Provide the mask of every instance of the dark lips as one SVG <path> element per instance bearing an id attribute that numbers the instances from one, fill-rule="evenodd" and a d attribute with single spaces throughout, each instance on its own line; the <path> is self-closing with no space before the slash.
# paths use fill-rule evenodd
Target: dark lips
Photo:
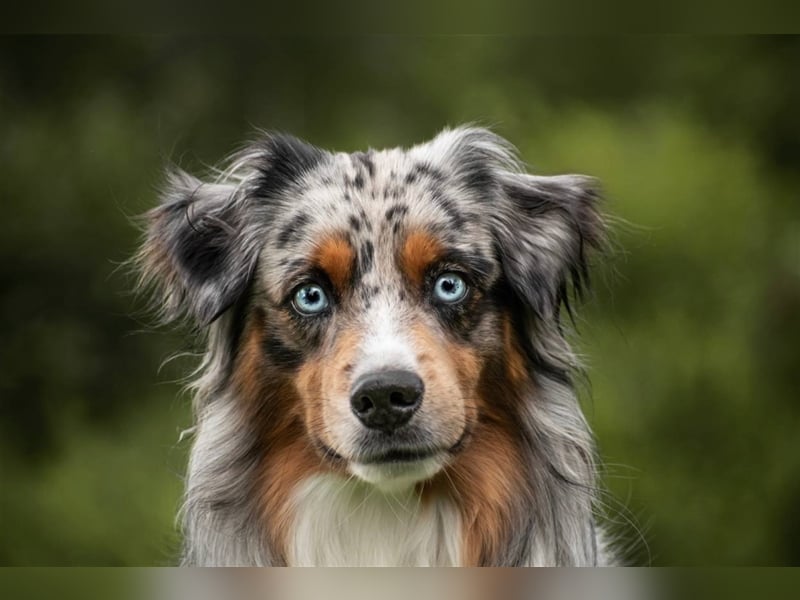
<path id="1" fill-rule="evenodd" d="M 470 430 L 465 430 L 457 442 L 449 448 L 445 449 L 440 448 L 412 449 L 396 449 L 370 455 L 355 457 L 349 460 L 362 464 L 371 465 L 404 463 L 425 460 L 443 452 L 453 455 L 459 453 L 470 434 Z M 348 460 L 317 439 L 313 439 L 312 441 L 318 452 L 325 458 L 334 462 L 343 462 Z"/>
<path id="2" fill-rule="evenodd" d="M 392 450 L 392 451 L 369 457 L 362 458 L 359 462 L 363 464 L 368 464 L 372 465 L 377 464 L 408 462 L 420 461 L 435 455 L 438 451 L 422 450 Z"/>

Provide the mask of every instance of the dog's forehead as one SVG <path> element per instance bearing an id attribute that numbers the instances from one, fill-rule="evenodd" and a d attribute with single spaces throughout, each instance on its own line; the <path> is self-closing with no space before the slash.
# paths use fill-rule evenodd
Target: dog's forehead
<path id="1" fill-rule="evenodd" d="M 491 208 L 491 200 L 465 184 L 453 173 L 422 155 L 397 149 L 333 155 L 332 159 L 306 175 L 290 193 L 280 207 L 269 230 L 262 255 L 261 270 L 268 283 L 278 285 L 295 264 L 312 255 L 322 244 L 331 239 L 344 240 L 354 253 L 358 269 L 366 282 L 377 276 L 389 276 L 393 272 L 398 249 L 412 232 L 424 232 L 448 249 L 462 253 L 490 257 L 494 251 L 485 212 Z"/>

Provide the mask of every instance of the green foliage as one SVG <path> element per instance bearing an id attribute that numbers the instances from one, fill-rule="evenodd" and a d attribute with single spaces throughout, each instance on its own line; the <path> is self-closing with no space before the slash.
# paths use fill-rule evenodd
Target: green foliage
<path id="1" fill-rule="evenodd" d="M 173 381 L 191 369 L 191 359 L 157 370 L 165 356 L 188 347 L 180 336 L 153 333 L 130 292 L 131 281 L 119 264 L 132 254 L 138 234 L 131 218 L 153 204 L 163 165 L 173 161 L 200 173 L 252 134 L 253 126 L 289 131 L 322 145 L 344 150 L 418 142 L 445 125 L 471 121 L 490 125 L 517 145 L 537 173 L 583 172 L 598 176 L 606 191 L 615 251 L 596 269 L 594 293 L 580 312 L 578 345 L 588 361 L 591 386 L 585 405 L 607 464 L 608 510 L 624 540 L 636 542 L 634 520 L 644 529 L 649 548 L 635 543 L 630 553 L 637 562 L 691 565 L 800 563 L 800 455 L 797 438 L 800 349 L 800 204 L 797 199 L 800 146 L 800 80 L 796 75 L 800 46 L 796 38 L 334 38 L 314 39 L 5 39 L 0 46 L 0 170 L 4 227 L 0 242 L 0 395 L 3 411 L 0 426 L 0 564 L 151 564 L 172 563 L 178 538 L 174 528 L 186 451 L 177 434 L 189 424 L 188 401 Z"/>

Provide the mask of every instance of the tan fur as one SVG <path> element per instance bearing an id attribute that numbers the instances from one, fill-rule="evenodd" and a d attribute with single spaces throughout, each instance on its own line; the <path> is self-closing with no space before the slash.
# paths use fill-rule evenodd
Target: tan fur
<path id="1" fill-rule="evenodd" d="M 423 499 L 428 502 L 439 493 L 451 494 L 462 515 L 464 543 L 463 565 L 475 566 L 489 563 L 503 551 L 515 499 L 519 497 L 518 491 L 524 483 L 524 465 L 518 464 L 521 453 L 516 441 L 517 428 L 505 406 L 516 396 L 500 378 L 500 360 L 487 365 L 473 348 L 463 344 L 438 339 L 427 328 L 417 325 L 413 330 L 416 342 L 424 349 L 422 363 L 425 382 L 433 382 L 434 389 L 430 397 L 426 392 L 426 401 L 437 403 L 437 417 L 444 419 L 462 410 L 465 420 L 463 426 L 470 438 L 464 442 L 464 450 L 456 454 L 451 464 L 432 481 L 420 486 Z M 458 394 L 441 395 L 443 389 L 458 389 Z M 523 372 L 518 372 L 518 379 L 524 377 Z"/>
<path id="2" fill-rule="evenodd" d="M 339 293 L 343 293 L 350 281 L 355 254 L 348 240 L 340 236 L 332 236 L 322 241 L 317 247 L 312 257 L 312 261 L 325 271 Z"/>
<path id="3" fill-rule="evenodd" d="M 526 363 L 512 328 L 513 326 L 510 317 L 506 314 L 503 319 L 503 341 L 506 370 L 510 381 L 518 385 L 523 383 L 527 377 L 527 372 Z"/>
<path id="4" fill-rule="evenodd" d="M 430 425 L 439 430 L 450 445 L 456 444 L 464 431 L 477 414 L 475 401 L 477 378 L 479 367 L 477 357 L 473 350 L 446 340 L 423 322 L 419 321 L 411 326 L 411 334 L 418 352 L 419 373 L 426 385 L 423 403 L 423 408 L 426 420 Z"/>
<path id="5" fill-rule="evenodd" d="M 519 450 L 513 442 L 513 434 L 507 424 L 491 426 L 480 424 L 469 445 L 452 466 L 447 468 L 446 473 L 452 481 L 464 525 L 464 545 L 463 556 L 464 566 L 479 566 L 492 563 L 503 550 L 503 541 L 507 536 L 508 528 L 512 525 L 510 517 L 515 499 L 519 497 L 517 491 L 523 483 L 524 465 L 518 464 Z"/>
<path id="6" fill-rule="evenodd" d="M 408 235 L 400 253 L 399 262 L 402 272 L 413 285 L 418 288 L 422 285 L 426 269 L 441 255 L 442 247 L 439 241 L 429 233 L 424 231 L 414 231 Z"/>
<path id="7" fill-rule="evenodd" d="M 276 553 L 276 559 L 281 559 L 285 551 L 285 542 L 292 518 L 289 510 L 291 490 L 300 482 L 317 473 L 332 470 L 330 465 L 323 464 L 310 442 L 303 421 L 302 403 L 294 382 L 269 368 L 264 358 L 262 347 L 264 340 L 264 316 L 260 309 L 256 309 L 246 326 L 240 351 L 235 365 L 233 379 L 244 408 L 260 435 L 261 440 L 260 495 L 262 499 L 262 512 L 270 542 Z"/>
<path id="8" fill-rule="evenodd" d="M 299 484 L 314 475 L 335 470 L 329 465 L 324 463 L 309 443 L 302 424 L 296 420 L 270 438 L 271 449 L 265 457 L 261 483 L 261 496 L 263 500 L 263 517 L 266 523 L 268 534 L 277 553 L 285 560 L 289 535 L 294 517 L 291 502 L 291 493 Z"/>
<path id="9" fill-rule="evenodd" d="M 460 361 L 472 376 L 478 378 L 476 399 L 479 415 L 468 444 L 451 465 L 446 468 L 443 477 L 448 479 L 462 514 L 464 542 L 463 560 L 465 566 L 492 564 L 504 549 L 504 543 L 513 524 L 514 502 L 522 496 L 519 491 L 525 482 L 525 465 L 520 461 L 523 454 L 520 444 L 518 424 L 514 420 L 514 404 L 520 402 L 520 390 L 527 380 L 521 354 L 507 316 L 503 316 L 503 355 L 482 364 L 463 350 Z"/>
<path id="10" fill-rule="evenodd" d="M 359 332 L 351 327 L 340 332 L 332 344 L 317 357 L 308 361 L 300 368 L 297 378 L 297 386 L 304 412 L 306 425 L 310 434 L 316 439 L 337 452 L 341 451 L 331 437 L 328 423 L 337 418 L 352 418 L 349 405 L 350 375 L 352 369 L 353 355 L 357 348 Z"/>

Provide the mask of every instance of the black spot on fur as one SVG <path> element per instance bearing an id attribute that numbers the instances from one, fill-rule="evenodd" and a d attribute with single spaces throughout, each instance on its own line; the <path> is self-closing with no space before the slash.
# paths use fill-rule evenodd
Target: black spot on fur
<path id="1" fill-rule="evenodd" d="M 358 173 L 353 180 L 353 186 L 357 189 L 359 190 L 363 189 L 364 185 L 364 179 L 362 174 Z"/>
<path id="2" fill-rule="evenodd" d="M 453 304 L 442 303 L 432 299 L 431 301 L 439 319 L 451 334 L 460 339 L 477 346 L 485 346 L 489 341 L 487 331 L 494 331 L 498 328 L 491 325 L 492 321 L 498 315 L 501 299 L 495 289 L 483 290 L 479 286 L 471 285 L 467 296 L 463 301 Z M 432 291 L 435 279 L 432 275 L 428 282 L 428 289 Z"/>
<path id="3" fill-rule="evenodd" d="M 385 218 L 387 222 L 391 222 L 394 217 L 401 218 L 408 213 L 408 205 L 396 204 L 386 210 L 385 214 Z"/>
<path id="4" fill-rule="evenodd" d="M 467 253 L 455 250 L 447 252 L 444 261 L 451 262 L 463 266 L 469 273 L 471 278 L 480 285 L 487 286 L 491 283 L 490 279 L 494 271 L 494 262 L 477 251 Z"/>
<path id="5" fill-rule="evenodd" d="M 463 175 L 463 179 L 467 186 L 482 192 L 488 191 L 494 183 L 494 181 L 491 170 L 486 166 L 479 163 L 474 163 Z"/>
<path id="6" fill-rule="evenodd" d="M 235 243 L 241 226 L 240 216 L 233 205 L 227 205 L 228 197 L 204 197 L 201 190 L 180 189 L 177 184 L 172 194 L 184 193 L 185 197 L 178 201 L 166 203 L 150 212 L 149 243 L 157 243 L 163 246 L 170 259 L 170 266 L 179 276 L 182 287 L 177 290 L 185 299 L 194 317 L 202 324 L 210 323 L 231 306 L 246 288 L 255 259 Z"/>
<path id="7" fill-rule="evenodd" d="M 297 271 L 306 268 L 307 264 L 306 260 L 301 258 L 296 258 L 288 261 L 286 267 L 289 272 Z"/>
<path id="8" fill-rule="evenodd" d="M 536 351 L 530 339 L 523 335 L 517 335 L 517 340 L 526 356 L 532 370 L 540 373 L 558 382 L 568 385 L 573 383 L 568 369 L 549 360 Z M 525 330 L 528 311 L 525 307 L 525 302 L 503 278 L 494 289 L 493 300 L 497 305 L 506 307 L 512 319 L 512 331 L 520 332 Z"/>
<path id="9" fill-rule="evenodd" d="M 227 370 L 228 375 L 230 376 L 235 360 L 237 356 L 237 352 L 240 347 L 240 340 L 243 334 L 247 317 L 253 285 L 251 280 L 248 284 L 247 289 L 237 301 L 232 305 L 231 312 L 231 325 L 227 333 L 228 354 L 231 358 L 228 363 Z"/>
<path id="10" fill-rule="evenodd" d="M 256 143 L 253 148 L 260 154 L 255 165 L 258 173 L 255 183 L 256 194 L 261 197 L 272 197 L 290 185 L 298 182 L 303 176 L 321 163 L 327 156 L 326 152 L 292 136 L 281 134 L 273 134 Z"/>
<path id="11" fill-rule="evenodd" d="M 360 296 L 362 300 L 367 301 L 379 294 L 380 290 L 379 286 L 375 285 L 364 285 L 360 290 Z"/>
<path id="12" fill-rule="evenodd" d="M 367 240 L 361 247 L 358 254 L 358 271 L 360 275 L 364 275 L 366 273 L 372 268 L 374 256 L 374 246 L 371 240 Z"/>
<path id="13" fill-rule="evenodd" d="M 446 214 L 450 222 L 451 227 L 458 229 L 462 227 L 466 223 L 466 219 L 458 207 L 455 201 L 438 190 L 433 192 L 433 200 Z"/>
<path id="14" fill-rule="evenodd" d="M 216 279 L 224 268 L 229 250 L 227 236 L 223 235 L 223 232 L 200 223 L 194 223 L 189 219 L 190 226 L 193 231 L 192 235 L 179 240 L 175 245 L 174 250 L 177 261 L 182 267 L 189 278 L 199 285 L 208 280 Z"/>
<path id="15" fill-rule="evenodd" d="M 281 247 L 292 241 L 294 241 L 298 239 L 302 233 L 303 229 L 310 221 L 309 215 L 301 212 L 294 216 L 280 232 L 277 239 Z"/>
<path id="16" fill-rule="evenodd" d="M 272 364 L 280 368 L 289 369 L 293 369 L 299 367 L 303 361 L 303 354 L 300 350 L 290 347 L 280 338 L 280 334 L 276 331 L 269 331 L 262 345 L 265 353 Z"/>
<path id="17" fill-rule="evenodd" d="M 349 215 L 348 221 L 352 230 L 357 233 L 361 230 L 361 221 L 354 215 Z"/>
<path id="18" fill-rule="evenodd" d="M 352 155 L 354 159 L 362 164 L 366 170 L 370 178 L 374 176 L 375 166 L 371 156 L 369 154 L 362 152 L 357 152 Z"/>
<path id="19" fill-rule="evenodd" d="M 359 215 L 363 229 L 367 230 L 371 230 L 372 226 L 372 223 L 368 216 L 363 208 L 359 208 Z"/>
<path id="20" fill-rule="evenodd" d="M 502 189 L 513 202 L 518 229 L 505 235 L 500 245 L 504 268 L 517 291 L 537 316 L 547 316 L 550 312 L 558 321 L 561 304 L 571 316 L 570 293 L 578 300 L 588 285 L 587 251 L 602 250 L 604 245 L 604 225 L 598 209 L 599 191 L 592 180 L 581 176 L 558 176 L 533 180 L 519 178 L 504 183 Z M 520 256 L 520 239 L 540 230 L 543 223 L 554 222 L 569 232 L 571 239 L 559 240 L 558 262 L 549 264 L 528 255 Z"/>
<path id="21" fill-rule="evenodd" d="M 436 182 L 442 182 L 446 179 L 443 173 L 428 163 L 422 162 L 415 164 L 410 173 L 406 177 L 407 180 L 413 173 L 414 176 L 413 181 L 417 178 L 426 177 Z"/>

